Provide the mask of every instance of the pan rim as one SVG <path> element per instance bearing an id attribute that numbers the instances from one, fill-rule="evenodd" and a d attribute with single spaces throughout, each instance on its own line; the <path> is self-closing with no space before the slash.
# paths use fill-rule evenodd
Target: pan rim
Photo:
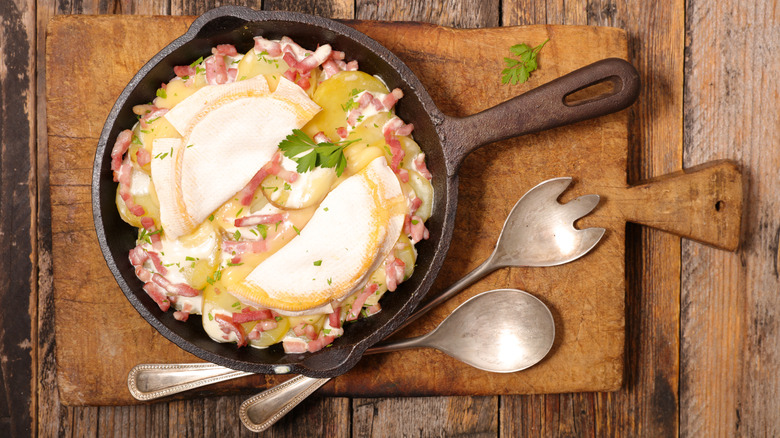
<path id="1" fill-rule="evenodd" d="M 93 164 L 92 187 L 93 220 L 104 259 L 123 293 L 143 318 L 161 334 L 181 348 L 203 359 L 236 369 L 258 373 L 271 374 L 279 371 L 276 364 L 261 363 L 226 357 L 200 347 L 191 340 L 172 330 L 147 308 L 134 292 L 134 287 L 127 282 L 110 250 L 101 203 L 101 179 L 105 178 L 105 166 L 108 142 L 120 111 L 128 104 L 130 93 L 142 83 L 152 69 L 170 54 L 195 39 L 204 26 L 216 19 L 228 16 L 255 22 L 281 21 L 313 26 L 337 33 L 352 40 L 378 55 L 388 66 L 400 75 L 416 96 L 436 132 L 442 152 L 446 154 L 445 142 L 439 127 L 444 118 L 414 73 L 398 58 L 383 46 L 366 35 L 342 23 L 316 16 L 291 12 L 259 11 L 237 6 L 224 6 L 209 11 L 197 18 L 185 33 L 170 43 L 147 62 L 135 75 L 121 93 L 108 115 L 99 139 Z M 401 324 L 427 293 L 440 269 L 450 244 L 457 201 L 457 176 L 442 175 L 446 192 L 439 198 L 445 203 L 435 208 L 443 210 L 440 238 L 433 249 L 432 261 L 422 277 L 418 286 L 405 301 L 400 311 L 383 326 L 349 347 L 342 348 L 342 355 L 346 357 L 339 366 L 328 369 L 317 369 L 311 361 L 317 357 L 317 353 L 310 353 L 295 363 L 285 363 L 286 372 L 302 374 L 313 377 L 333 377 L 345 372 L 357 363 L 366 349 L 383 338 Z"/>

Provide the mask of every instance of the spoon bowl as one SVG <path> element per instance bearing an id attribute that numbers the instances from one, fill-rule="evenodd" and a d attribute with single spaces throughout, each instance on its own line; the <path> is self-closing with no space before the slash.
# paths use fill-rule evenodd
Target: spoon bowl
<path id="1" fill-rule="evenodd" d="M 434 330 L 423 336 L 377 345 L 371 349 L 371 354 L 413 348 L 433 348 L 469 365 L 489 372 L 508 373 L 519 371 L 534 365 L 543 359 L 551 349 L 555 336 L 554 320 L 548 307 L 536 297 L 524 291 L 513 289 L 498 289 L 476 295 L 459 306 Z"/>

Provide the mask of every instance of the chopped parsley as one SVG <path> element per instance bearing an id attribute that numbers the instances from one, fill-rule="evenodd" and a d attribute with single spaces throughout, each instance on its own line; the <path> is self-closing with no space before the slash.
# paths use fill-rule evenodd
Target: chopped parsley
<path id="1" fill-rule="evenodd" d="M 162 99 L 166 99 L 167 97 L 167 93 L 165 89 L 163 88 L 159 88 L 156 92 L 156 96 L 162 98 Z"/>
<path id="2" fill-rule="evenodd" d="M 267 234 L 268 226 L 264 224 L 258 224 L 256 227 L 257 231 L 259 232 L 263 239 L 265 239 L 267 238 Z"/>
<path id="3" fill-rule="evenodd" d="M 313 264 L 315 266 L 321 266 L 322 264 L 322 260 L 316 260 L 318 261 L 314 261 Z"/>
<path id="4" fill-rule="evenodd" d="M 240 240 L 241 236 L 241 234 L 239 230 L 236 230 L 233 236 L 236 241 Z"/>
<path id="5" fill-rule="evenodd" d="M 243 207 L 241 208 L 240 208 L 236 214 L 236 217 L 239 217 L 243 211 Z"/>
<path id="6" fill-rule="evenodd" d="M 214 214 L 211 214 L 208 218 L 209 221 L 213 221 L 214 219 Z"/>
<path id="7" fill-rule="evenodd" d="M 277 322 L 282 320 L 283 318 L 280 316 L 275 316 L 274 318 Z"/>
<path id="8" fill-rule="evenodd" d="M 278 146 L 285 156 L 297 162 L 297 173 L 304 173 L 316 167 L 329 168 L 335 168 L 337 176 L 341 176 L 347 164 L 346 158 L 343 153 L 344 148 L 361 139 L 349 140 L 343 140 L 335 143 L 327 142 L 317 143 L 305 133 L 298 129 L 294 129 L 292 134 L 288 135 Z"/>
<path id="9" fill-rule="evenodd" d="M 296 234 L 300 235 L 300 230 L 294 225 L 293 224 L 293 228 L 296 233 Z"/>

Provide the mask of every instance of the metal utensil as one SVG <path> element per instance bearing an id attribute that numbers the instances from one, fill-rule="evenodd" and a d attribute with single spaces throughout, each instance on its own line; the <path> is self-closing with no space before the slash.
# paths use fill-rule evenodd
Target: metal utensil
<path id="1" fill-rule="evenodd" d="M 486 371 L 504 373 L 520 371 L 534 365 L 543 359 L 552 347 L 555 335 L 554 320 L 549 308 L 537 298 L 526 292 L 514 289 L 499 289 L 481 293 L 469 299 L 458 307 L 432 331 L 422 336 L 379 344 L 368 350 L 366 354 L 374 354 L 416 348 L 434 348 L 467 364 Z M 331 380 L 327 378 L 312 378 L 299 375 L 273 388 L 258 394 L 242 403 L 239 410 L 239 417 L 245 426 L 256 433 L 267 429 L 314 391 Z"/>
<path id="2" fill-rule="evenodd" d="M 594 247 L 606 231 L 602 228 L 590 228 L 579 231 L 573 227 L 574 221 L 592 211 L 599 201 L 599 195 L 586 195 L 564 204 L 557 203 L 557 199 L 570 184 L 572 178 L 564 177 L 544 181 L 530 190 L 515 204 L 504 225 L 495 248 L 490 257 L 474 270 L 437 297 L 416 311 L 396 332 L 402 329 L 432 308 L 443 302 L 496 269 L 508 266 L 553 266 L 570 262 L 584 255 Z M 150 400 L 218 382 L 252 374 L 211 364 L 197 363 L 193 364 L 142 364 L 133 368 L 128 377 L 128 387 L 134 398 L 141 400 Z"/>

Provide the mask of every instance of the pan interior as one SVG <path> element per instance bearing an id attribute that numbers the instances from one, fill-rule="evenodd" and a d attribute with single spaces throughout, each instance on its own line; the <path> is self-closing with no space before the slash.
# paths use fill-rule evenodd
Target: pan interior
<path id="1" fill-rule="evenodd" d="M 317 377 L 332 377 L 345 372 L 355 364 L 364 350 L 387 335 L 405 319 L 428 291 L 443 261 L 450 239 L 457 193 L 457 178 L 447 178 L 444 154 L 437 128 L 441 115 L 417 79 L 403 63 L 376 42 L 348 27 L 322 18 L 290 13 L 269 13 L 227 7 L 214 10 L 201 17 L 186 34 L 158 53 L 133 79 L 120 96 L 110 114 L 102 132 L 93 171 L 93 212 L 100 245 L 109 267 L 126 296 L 140 314 L 162 334 L 182 348 L 208 361 L 233 368 L 260 373 L 276 373 L 282 364 L 292 372 Z M 186 65 L 201 56 L 208 56 L 215 45 L 228 43 L 236 46 L 239 52 L 247 52 L 253 45 L 252 37 L 258 35 L 273 39 L 288 36 L 306 48 L 313 50 L 319 45 L 327 43 L 358 61 L 361 70 L 380 77 L 391 88 L 401 88 L 405 95 L 396 108 L 397 114 L 408 123 L 414 123 L 414 137 L 426 155 L 428 166 L 434 176 L 434 213 L 427 223 L 431 234 L 429 239 L 419 243 L 417 264 L 414 275 L 394 292 L 384 295 L 381 313 L 347 325 L 344 336 L 335 341 L 331 347 L 312 354 L 285 354 L 279 344 L 266 349 L 238 348 L 233 344 L 223 344 L 212 341 L 202 329 L 200 318 L 191 318 L 186 324 L 175 320 L 171 312 L 165 313 L 147 296 L 128 259 L 128 252 L 135 246 L 136 230 L 121 219 L 115 206 L 116 184 L 112 180 L 110 151 L 119 133 L 137 121 L 131 107 L 153 100 L 159 84 L 173 78 L 173 66 Z"/>

